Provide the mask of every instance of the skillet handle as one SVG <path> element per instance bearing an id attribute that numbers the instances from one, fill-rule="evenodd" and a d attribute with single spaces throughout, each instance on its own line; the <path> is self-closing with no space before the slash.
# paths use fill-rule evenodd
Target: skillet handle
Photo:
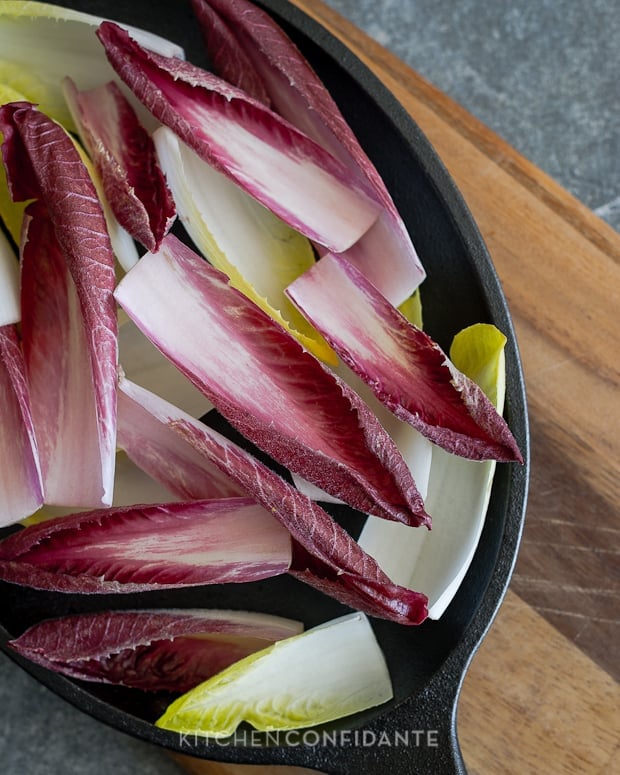
<path id="1" fill-rule="evenodd" d="M 379 746 L 375 766 L 361 771 L 374 775 L 431 775 L 468 775 L 459 744 L 456 723 L 458 699 L 461 681 L 454 681 L 454 676 L 448 676 L 429 687 L 413 700 L 405 702 L 389 718 L 389 727 L 387 739 L 391 741 L 389 757 L 382 756 L 382 750 Z M 399 747 L 395 744 L 404 736 L 408 747 Z"/>
<path id="2" fill-rule="evenodd" d="M 426 744 L 416 748 L 415 769 L 403 769 L 404 773 L 443 775 L 467 775 L 457 733 L 457 716 L 458 700 L 463 674 L 460 670 L 460 680 L 454 680 L 454 675 L 449 675 L 423 693 L 415 701 L 410 703 L 410 711 L 415 711 L 414 717 L 426 732 Z"/>
<path id="3" fill-rule="evenodd" d="M 458 699 L 464 670 L 456 668 L 456 675 L 447 671 L 412 700 L 407 700 L 395 709 L 387 718 L 376 722 L 366 732 L 366 741 L 372 743 L 374 734 L 374 745 L 363 747 L 365 740 L 361 738 L 362 745 L 339 751 L 345 754 L 337 763 L 328 754 L 325 759 L 330 765 L 324 769 L 317 767 L 319 771 L 341 775 L 358 775 L 362 772 L 366 775 L 458 775 L 468 775 L 459 744 L 456 725 Z"/>

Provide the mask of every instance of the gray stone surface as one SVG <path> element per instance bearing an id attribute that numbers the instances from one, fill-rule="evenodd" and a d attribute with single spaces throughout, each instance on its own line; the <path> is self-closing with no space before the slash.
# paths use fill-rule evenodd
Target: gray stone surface
<path id="1" fill-rule="evenodd" d="M 183 775 L 183 771 L 159 749 L 108 727 L 92 719 L 52 693 L 15 664 L 5 655 L 0 652 L 0 771 L 5 775 L 151 775 Z"/>
<path id="2" fill-rule="evenodd" d="M 620 229 L 620 3 L 616 0 L 409 0 L 326 0 L 327 4 L 351 20 L 471 112 L 613 226 Z"/>
<path id="3" fill-rule="evenodd" d="M 327 0 L 328 4 L 360 26 L 473 113 L 615 227 L 620 228 L 620 92 L 620 9 L 617 0 L 454 0 Z M 0 770 L 6 775 L 119 775 L 140 773 L 179 775 L 180 771 L 162 752 L 91 720 L 47 691 L 0 653 Z"/>

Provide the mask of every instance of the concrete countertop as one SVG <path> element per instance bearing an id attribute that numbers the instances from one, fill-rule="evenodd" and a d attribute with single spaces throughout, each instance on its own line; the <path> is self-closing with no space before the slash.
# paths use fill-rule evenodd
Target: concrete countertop
<path id="1" fill-rule="evenodd" d="M 614 227 L 620 229 L 620 96 L 617 77 L 620 72 L 620 15 L 615 0 L 493 0 L 463 0 L 439 3 L 434 0 L 326 0 L 327 4 L 358 25 L 489 126 Z M 95 722 L 49 692 L 0 653 L 0 759 L 5 775 L 83 775 L 132 775 L 137 772 L 158 775 L 180 775 L 181 770 L 160 751 Z"/>
<path id="2" fill-rule="evenodd" d="M 600 216 L 618 230 L 620 222 L 620 10 L 615 0 L 593 0 L 587 3 L 576 0 L 457 0 L 450 2 L 431 0 L 325 0 L 326 4 L 349 19 L 473 114 Z"/>

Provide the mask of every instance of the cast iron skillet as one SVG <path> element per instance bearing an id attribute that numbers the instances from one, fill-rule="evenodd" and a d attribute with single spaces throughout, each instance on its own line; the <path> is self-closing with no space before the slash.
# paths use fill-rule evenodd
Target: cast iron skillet
<path id="1" fill-rule="evenodd" d="M 41 619 L 73 612 L 142 607 L 218 607 L 256 610 L 303 619 L 307 628 L 345 613 L 348 609 L 295 580 L 283 577 L 249 585 L 229 585 L 163 593 L 92 597 L 43 593 L 2 583 L 0 591 L 0 646 L 41 682 L 85 712 L 119 730 L 164 747 L 208 759 L 256 764 L 284 764 L 313 767 L 327 773 L 465 773 L 456 732 L 456 707 L 462 679 L 471 658 L 490 625 L 508 585 L 520 539 L 527 495 L 528 465 L 498 465 L 487 520 L 473 562 L 453 602 L 439 621 L 428 621 L 418 627 L 405 627 L 379 620 L 372 620 L 391 672 L 396 697 L 388 704 L 327 728 L 327 746 L 316 745 L 317 735 L 288 740 L 287 746 L 245 737 L 230 745 L 210 744 L 158 729 L 152 724 L 169 698 L 65 679 L 20 659 L 5 644 Z M 457 189 L 426 138 L 397 101 L 346 47 L 286 0 L 262 0 L 261 4 L 285 27 L 322 77 L 385 180 L 405 220 L 429 275 L 423 286 L 425 329 L 446 349 L 457 330 L 476 322 L 494 322 L 507 336 L 507 418 L 527 462 L 529 447 L 525 392 L 516 341 L 505 299 L 484 243 Z M 183 44 L 189 60 L 206 65 L 202 43 L 188 3 L 133 1 L 75 0 L 64 4 L 149 29 Z M 361 524 L 360 517 L 343 509 L 331 512 L 355 535 Z M 338 745 L 330 743 L 337 731 L 343 732 Z M 390 744 L 369 745 L 374 740 Z"/>

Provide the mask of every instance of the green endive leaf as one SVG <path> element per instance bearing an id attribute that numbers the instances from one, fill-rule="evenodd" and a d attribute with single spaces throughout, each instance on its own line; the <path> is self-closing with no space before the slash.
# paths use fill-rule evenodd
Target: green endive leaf
<path id="1" fill-rule="evenodd" d="M 21 235 L 21 228 L 24 212 L 27 202 L 13 202 L 12 198 L 10 194 L 4 165 L 0 162 L 0 217 L 4 223 L 15 243 L 19 246 Z M 27 98 L 14 88 L 2 82 L 2 65 L 0 61 L 0 106 L 10 102 L 23 101 Z M 0 131 L 0 143 L 3 138 L 3 133 Z"/>
<path id="2" fill-rule="evenodd" d="M 0 81 L 24 95 L 26 99 L 38 105 L 41 111 L 58 121 L 70 131 L 76 130 L 62 93 L 61 84 L 64 77 L 70 75 L 81 89 L 88 89 L 116 77 L 95 34 L 103 18 L 56 5 L 22 0 L 3 0 L 0 4 Z M 132 28 L 126 28 L 146 47 L 166 56 L 185 56 L 179 46 L 156 35 Z"/>
<path id="3" fill-rule="evenodd" d="M 420 288 L 417 288 L 415 292 L 398 307 L 399 310 L 409 322 L 421 329 L 423 329 L 423 311 Z"/>
<path id="4" fill-rule="evenodd" d="M 282 641 L 237 662 L 176 700 L 156 723 L 160 727 L 183 733 L 218 738 L 231 736 L 242 721 L 247 721 L 260 731 L 291 730 L 322 724 L 386 702 L 392 698 L 392 686 L 385 660 L 366 616 L 360 612 L 344 616 Z"/>
<path id="5" fill-rule="evenodd" d="M 20 62 L 10 61 L 5 58 L 8 53 L 3 40 L 0 52 L 0 89 L 3 94 L 2 103 L 24 100 L 38 105 L 41 111 L 58 121 L 73 129 L 73 124 L 66 109 L 64 101 L 55 86 L 42 80 L 39 72 L 26 67 Z M 0 41 L 5 33 L 5 26 L 3 14 L 4 7 L 0 5 Z M 3 97 L 7 93 L 13 92 L 13 96 L 8 99 Z"/>
<path id="6" fill-rule="evenodd" d="M 493 325 L 480 323 L 471 326 L 458 333 L 454 338 L 450 351 L 450 357 L 455 366 L 478 384 L 493 403 L 499 412 L 503 411 L 505 392 L 505 357 L 504 348 L 507 341 L 505 335 Z"/>

